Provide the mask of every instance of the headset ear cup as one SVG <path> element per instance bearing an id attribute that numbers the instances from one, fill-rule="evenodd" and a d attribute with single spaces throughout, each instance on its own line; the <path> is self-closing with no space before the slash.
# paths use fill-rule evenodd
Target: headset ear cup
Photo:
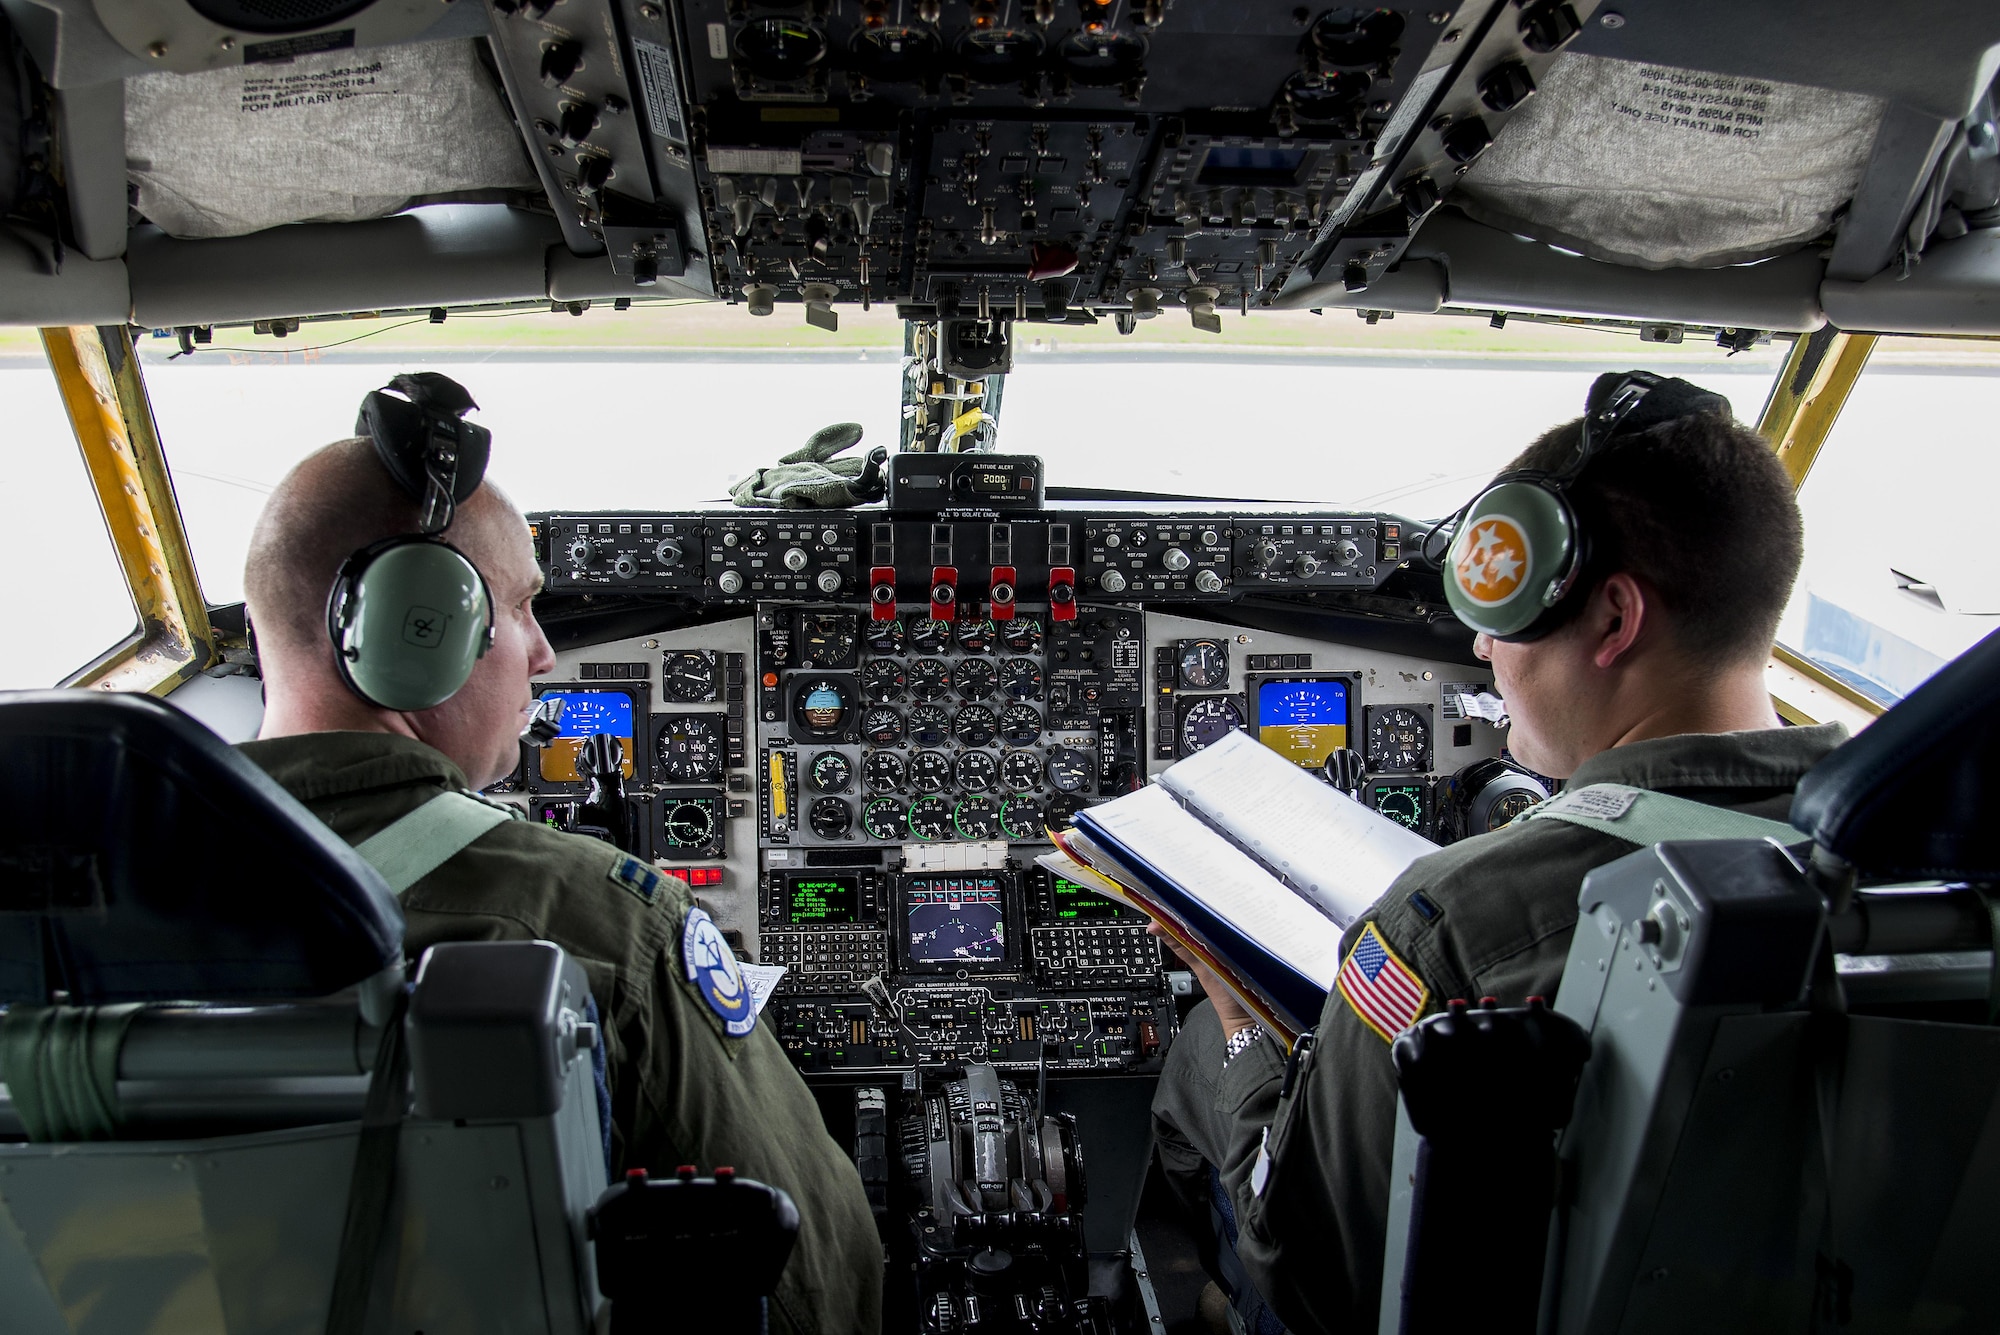
<path id="1" fill-rule="evenodd" d="M 463 687 L 494 637 L 492 598 L 482 573 L 464 554 L 448 544 L 417 535 L 405 535 L 360 550 L 345 563 L 329 598 L 329 632 L 340 678 L 358 697 L 377 707 L 401 712 L 428 709 L 442 703 Z"/>
<path id="2" fill-rule="evenodd" d="M 1517 476 L 1503 479 L 1476 498 L 1460 522 L 1447 553 L 1444 574 L 1447 600 L 1458 619 L 1475 631 L 1503 640 L 1528 639 L 1546 633 L 1547 593 L 1573 574 L 1577 540 L 1573 515 L 1559 487 L 1544 478 Z"/>

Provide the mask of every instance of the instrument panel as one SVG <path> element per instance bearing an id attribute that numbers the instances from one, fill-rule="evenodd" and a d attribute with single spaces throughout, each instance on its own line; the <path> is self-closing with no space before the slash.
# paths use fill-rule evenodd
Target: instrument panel
<path id="1" fill-rule="evenodd" d="M 1352 755 L 1359 800 L 1431 837 L 1457 832 L 1450 814 L 1468 807 L 1449 777 L 1480 761 L 1506 786 L 1526 783 L 1500 760 L 1498 730 L 1455 709 L 1456 692 L 1489 688 L 1468 668 L 1229 623 L 1227 605 L 1283 581 L 1312 588 L 1379 588 L 1404 538 L 1402 520 L 1376 515 L 1153 512 L 1136 509 L 913 517 L 876 511 L 531 516 L 553 603 L 659 604 L 669 630 L 566 651 L 539 692 L 565 695 L 563 734 L 548 751 L 528 752 L 513 786 L 537 818 L 595 834 L 619 823 L 587 804 L 588 777 L 576 769 L 584 736 L 608 730 L 619 739 L 628 846 L 685 878 L 747 958 L 784 968 L 766 1015 L 800 1069 L 827 1077 L 950 1069 L 967 1061 L 1068 1075 L 1153 1069 L 1174 1037 L 1173 965 L 1137 915 L 1035 865 L 1049 834 L 1084 807 L 1132 791 L 1173 763 L 1240 729 L 1316 772 L 1337 752 Z"/>

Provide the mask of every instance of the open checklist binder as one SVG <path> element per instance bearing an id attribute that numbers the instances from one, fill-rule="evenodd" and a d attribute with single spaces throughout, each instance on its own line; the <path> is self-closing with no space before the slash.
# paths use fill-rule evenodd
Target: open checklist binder
<path id="1" fill-rule="evenodd" d="M 1412 861 L 1437 848 L 1429 840 L 1359 804 L 1239 731 L 1168 769 L 1154 786 L 1079 813 L 1071 830 L 1051 833 L 1058 850 L 1038 859 L 1050 871 L 1146 912 L 1179 944 L 1209 965 L 1242 1003 L 1289 1044 L 1316 1022 L 1339 968 L 1341 935 Z"/>

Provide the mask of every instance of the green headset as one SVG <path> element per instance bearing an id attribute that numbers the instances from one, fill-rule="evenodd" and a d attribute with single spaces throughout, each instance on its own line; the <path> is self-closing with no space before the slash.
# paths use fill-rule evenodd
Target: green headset
<path id="1" fill-rule="evenodd" d="M 1728 401 L 1687 381 L 1636 371 L 1599 376 L 1588 394 L 1576 453 L 1557 470 L 1517 470 L 1501 474 L 1452 520 L 1438 526 L 1431 535 L 1452 534 L 1443 565 L 1445 595 L 1456 617 L 1471 629 L 1502 641 L 1525 642 L 1547 635 L 1572 617 L 1588 587 L 1582 578 L 1593 556 L 1591 535 L 1578 518 L 1567 493 L 1587 467 L 1621 435 L 1698 414 L 1731 416 Z"/>
<path id="2" fill-rule="evenodd" d="M 398 711 L 426 710 L 442 703 L 463 687 L 494 639 L 492 597 L 484 577 L 472 561 L 440 536 L 451 525 L 457 505 L 469 499 L 481 483 L 490 452 L 490 431 L 461 419 L 477 406 L 465 389 L 443 374 L 426 372 L 396 376 L 386 388 L 366 395 L 354 430 L 372 441 L 378 459 L 400 489 L 420 505 L 419 532 L 382 539 L 351 554 L 341 565 L 327 600 L 326 621 L 340 678 L 355 695 L 373 706 Z"/>

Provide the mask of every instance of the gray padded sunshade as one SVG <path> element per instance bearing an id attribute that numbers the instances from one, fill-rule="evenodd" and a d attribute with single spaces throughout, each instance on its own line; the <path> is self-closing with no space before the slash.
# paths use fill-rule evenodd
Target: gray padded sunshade
<path id="1" fill-rule="evenodd" d="M 1873 96 L 1571 54 L 1551 65 L 1538 93 L 1517 113 L 1452 194 L 1452 202 L 1480 221 L 1603 260 L 1647 268 L 1712 267 L 1767 259 L 1821 235 L 1855 191 L 1886 107 Z"/>
<path id="2" fill-rule="evenodd" d="M 237 236 L 296 221 L 356 221 L 393 214 L 419 200 L 458 197 L 489 190 L 540 190 L 511 117 L 469 39 L 316 54 L 280 64 L 261 64 L 190 75 L 152 74 L 127 80 L 126 115 L 127 164 L 139 211 L 173 237 L 198 238 Z"/>

